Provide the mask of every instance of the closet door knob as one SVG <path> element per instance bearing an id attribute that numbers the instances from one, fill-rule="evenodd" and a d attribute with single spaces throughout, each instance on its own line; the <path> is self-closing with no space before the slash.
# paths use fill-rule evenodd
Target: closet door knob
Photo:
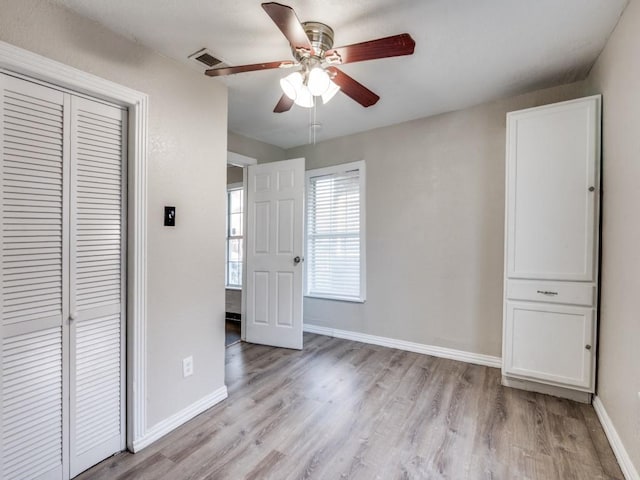
<path id="1" fill-rule="evenodd" d="M 587 350 L 591 350 L 592 346 L 588 344 L 585 346 L 586 351 Z"/>
<path id="2" fill-rule="evenodd" d="M 594 186 L 590 186 L 588 190 L 591 192 L 594 192 L 595 191 L 595 187 Z"/>
<path id="3" fill-rule="evenodd" d="M 70 312 L 69 319 L 70 321 L 74 321 L 77 320 L 77 312 L 72 312 L 71 314 Z"/>

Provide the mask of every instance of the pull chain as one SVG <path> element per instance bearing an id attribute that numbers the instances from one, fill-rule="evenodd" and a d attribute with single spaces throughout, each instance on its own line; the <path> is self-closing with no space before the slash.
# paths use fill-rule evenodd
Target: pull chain
<path id="1" fill-rule="evenodd" d="M 313 122 L 312 126 L 313 132 L 313 143 L 315 146 L 316 142 L 317 123 L 316 120 L 316 112 L 317 106 L 316 97 L 313 97 Z"/>
<path id="2" fill-rule="evenodd" d="M 308 144 L 316 145 L 316 133 L 319 126 L 316 119 L 317 117 L 317 103 L 315 95 L 313 98 L 313 106 L 309 110 L 309 127 Z"/>

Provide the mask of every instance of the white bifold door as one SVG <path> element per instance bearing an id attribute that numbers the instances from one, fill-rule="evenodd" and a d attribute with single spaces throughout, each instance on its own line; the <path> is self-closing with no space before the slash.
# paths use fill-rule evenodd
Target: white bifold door
<path id="1" fill-rule="evenodd" d="M 0 233 L 1 284 L 0 295 L 1 420 L 0 425 L 1 451 L 0 479 L 68 479 L 125 447 L 124 411 L 125 235 L 126 110 L 0 73 L 0 194 L 2 223 Z"/>

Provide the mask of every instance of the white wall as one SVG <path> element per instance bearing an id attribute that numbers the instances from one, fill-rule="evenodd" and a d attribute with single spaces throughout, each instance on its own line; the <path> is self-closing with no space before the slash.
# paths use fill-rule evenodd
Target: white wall
<path id="1" fill-rule="evenodd" d="M 640 373 L 640 312 L 637 299 L 640 286 L 640 75 L 640 0 L 631 0 L 617 27 L 593 69 L 588 80 L 593 93 L 603 93 L 603 202 L 600 330 L 597 392 L 637 470 L 640 471 Z"/>
<path id="2" fill-rule="evenodd" d="M 0 40 L 4 41 L 129 87 L 149 94 L 148 241 L 148 426 L 152 426 L 224 385 L 224 233 L 227 124 L 227 90 L 223 85 L 116 34 L 95 23 L 67 10 L 39 0 L 0 0 Z M 162 227 L 163 205 L 175 205 L 177 209 L 176 228 Z M 188 355 L 194 356 L 195 374 L 187 379 L 182 379 L 181 360 Z"/>
<path id="3" fill-rule="evenodd" d="M 288 158 L 305 157 L 307 169 L 365 159 L 367 176 L 367 302 L 362 304 L 306 298 L 304 302 L 304 319 L 307 323 L 494 356 L 501 356 L 504 213 L 504 190 L 506 115 L 508 111 L 579 97 L 583 92 L 583 84 L 573 84 L 490 103 L 455 112 L 288 150 Z"/>

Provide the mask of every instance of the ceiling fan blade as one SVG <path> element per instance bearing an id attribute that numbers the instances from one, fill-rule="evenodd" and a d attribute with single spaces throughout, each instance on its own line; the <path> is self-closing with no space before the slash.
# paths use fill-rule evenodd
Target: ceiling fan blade
<path id="1" fill-rule="evenodd" d="M 342 92 L 363 106 L 368 107 L 374 105 L 380 98 L 379 96 L 340 70 L 335 67 L 328 67 L 327 69 L 333 77 L 333 82 L 341 88 Z"/>
<path id="2" fill-rule="evenodd" d="M 279 101 L 274 109 L 274 113 L 281 113 L 286 112 L 290 110 L 294 103 L 294 100 L 290 99 L 288 96 L 283 94 Z"/>
<path id="3" fill-rule="evenodd" d="M 351 45 L 339 47 L 333 49 L 326 52 L 325 58 L 331 62 L 344 64 L 376 59 L 414 54 L 415 42 L 409 34 L 405 33 L 402 34 L 378 39 Z"/>
<path id="4" fill-rule="evenodd" d="M 295 12 L 291 7 L 274 2 L 263 3 L 262 7 L 271 18 L 281 31 L 295 50 L 302 49 L 310 51 L 313 55 L 313 48 L 308 37 Z"/>
<path id="5" fill-rule="evenodd" d="M 292 65 L 292 61 L 279 61 L 277 62 L 271 62 L 230 67 L 215 68 L 206 70 L 205 74 L 212 77 L 221 76 L 252 71 L 272 69 L 291 66 Z"/>

